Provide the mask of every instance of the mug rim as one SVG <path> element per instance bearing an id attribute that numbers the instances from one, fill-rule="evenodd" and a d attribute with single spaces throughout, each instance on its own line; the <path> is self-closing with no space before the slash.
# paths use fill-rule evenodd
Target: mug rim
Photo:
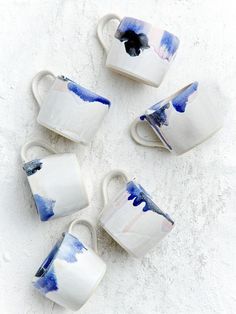
<path id="1" fill-rule="evenodd" d="M 139 21 L 148 25 L 160 31 L 167 32 L 173 36 L 174 36 L 180 41 L 179 37 L 177 36 L 173 33 L 165 29 L 160 27 L 155 24 L 152 23 L 144 20 L 140 18 L 136 18 L 131 16 L 124 16 L 121 20 L 121 22 L 120 20 L 119 26 L 123 19 L 130 19 Z M 117 30 L 119 27 L 118 25 Z"/>

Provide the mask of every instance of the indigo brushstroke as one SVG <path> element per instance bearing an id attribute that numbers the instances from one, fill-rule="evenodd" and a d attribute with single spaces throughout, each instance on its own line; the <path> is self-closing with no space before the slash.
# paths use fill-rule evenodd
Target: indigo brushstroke
<path id="1" fill-rule="evenodd" d="M 164 31 L 161 39 L 160 46 L 158 53 L 159 56 L 163 59 L 170 61 L 175 54 L 178 48 L 179 44 L 179 40 L 177 37 L 170 33 L 166 31 Z"/>
<path id="2" fill-rule="evenodd" d="M 46 294 L 52 291 L 58 290 L 57 280 L 56 277 L 55 268 L 53 264 L 56 260 L 63 260 L 69 263 L 77 262 L 76 254 L 85 252 L 83 250 L 87 250 L 81 242 L 77 238 L 70 234 L 66 233 L 62 237 L 56 244 L 51 251 L 37 272 L 35 277 L 38 278 L 34 285 L 37 288 L 43 293 Z"/>
<path id="3" fill-rule="evenodd" d="M 143 211 L 146 212 L 150 210 L 162 216 L 168 220 L 173 226 L 174 222 L 174 221 L 155 204 L 151 199 L 150 195 L 145 191 L 141 185 L 137 184 L 136 184 L 132 181 L 130 181 L 127 185 L 127 191 L 130 195 L 129 194 L 128 200 L 133 200 L 133 204 L 134 206 L 138 206 L 142 203 L 144 203 Z"/>
<path id="4" fill-rule="evenodd" d="M 43 197 L 38 194 L 33 194 L 38 213 L 40 217 L 41 221 L 46 221 L 50 219 L 54 214 L 53 210 L 56 202 L 57 201 L 53 200 Z"/>
<path id="5" fill-rule="evenodd" d="M 119 39 L 122 42 L 124 42 L 125 49 L 128 54 L 133 57 L 140 55 L 140 54 L 142 50 L 150 48 L 147 35 L 145 33 L 145 24 L 141 21 L 136 19 L 130 18 L 126 18 L 124 19 L 123 19 L 118 28 L 115 34 L 115 38 Z"/>
<path id="6" fill-rule="evenodd" d="M 57 78 L 69 83 L 67 85 L 68 90 L 69 90 L 78 96 L 84 101 L 89 102 L 99 102 L 110 107 L 111 104 L 109 100 L 92 92 L 89 90 L 79 85 L 65 76 L 62 75 Z"/>
<path id="7" fill-rule="evenodd" d="M 36 159 L 34 160 L 33 160 L 24 164 L 23 166 L 23 170 L 26 172 L 27 176 L 30 176 L 34 174 L 38 171 L 41 170 L 43 164 L 40 159 Z"/>
<path id="8" fill-rule="evenodd" d="M 174 98 L 172 100 L 172 104 L 176 111 L 183 113 L 184 112 L 190 96 L 197 91 L 198 87 L 198 82 L 195 82 L 186 88 L 181 92 Z"/>

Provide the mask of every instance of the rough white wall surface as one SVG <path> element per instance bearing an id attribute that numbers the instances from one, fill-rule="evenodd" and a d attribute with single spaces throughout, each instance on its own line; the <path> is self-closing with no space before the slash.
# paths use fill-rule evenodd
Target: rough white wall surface
<path id="1" fill-rule="evenodd" d="M 121 314 L 232 313 L 236 313 L 236 227 L 235 205 L 236 175 L 235 141 L 236 135 L 236 75 L 235 0 L 148 0 L 144 1 L 96 0 L 0 0 L 0 157 L 0 206 L 1 210 L 0 229 L 0 314 L 66 313 L 73 313 L 53 304 L 31 287 L 31 278 L 55 241 L 66 228 L 73 217 L 68 217 L 41 224 L 37 216 L 25 174 L 22 170 L 19 155 L 20 146 L 28 139 L 35 136 L 47 140 L 61 151 L 71 151 L 76 152 L 86 179 L 91 200 L 90 208 L 82 211 L 79 215 L 95 217 L 102 207 L 102 201 L 99 185 L 104 174 L 112 168 L 122 168 L 137 176 L 162 209 L 167 210 L 175 220 L 177 226 L 154 250 L 141 260 L 132 259 L 103 231 L 98 228 L 100 253 L 108 267 L 107 274 L 95 294 L 81 310 L 80 314 Z M 224 129 L 208 141 L 183 156 L 177 157 L 165 152 L 136 145 L 129 136 L 128 126 L 133 119 L 146 108 L 190 81 L 214 77 L 218 79 L 231 102 Z M 140 84 L 112 73 L 104 67 L 105 55 L 96 38 L 95 29 L 99 17 L 111 11 L 148 20 L 178 35 L 182 43 L 174 63 L 161 87 L 157 89 Z M 58 74 L 65 74 L 87 87 L 93 89 L 112 100 L 112 108 L 103 125 L 93 142 L 87 147 L 73 143 L 39 126 L 36 121 L 38 108 L 30 92 L 30 80 L 40 69 L 49 69 Z"/>

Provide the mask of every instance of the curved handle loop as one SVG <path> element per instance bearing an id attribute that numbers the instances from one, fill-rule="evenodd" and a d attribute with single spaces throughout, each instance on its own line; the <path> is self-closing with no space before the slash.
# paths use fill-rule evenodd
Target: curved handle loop
<path id="1" fill-rule="evenodd" d="M 129 179 L 126 173 L 121 170 L 111 170 L 104 178 L 102 184 L 102 192 L 103 196 L 104 206 L 108 203 L 108 187 L 111 181 L 116 177 L 121 177 L 124 181 L 126 184 L 129 180 Z"/>
<path id="2" fill-rule="evenodd" d="M 98 252 L 97 247 L 97 235 L 95 227 L 87 220 L 78 218 L 73 221 L 72 222 L 69 227 L 68 232 L 72 234 L 73 231 L 72 230 L 76 224 L 78 224 L 86 226 L 89 230 L 91 234 L 92 245 L 93 249 L 96 253 Z"/>
<path id="3" fill-rule="evenodd" d="M 39 106 L 39 108 L 42 104 L 42 97 L 40 95 L 38 88 L 39 82 L 46 76 L 50 76 L 54 78 L 55 80 L 56 76 L 53 73 L 47 70 L 43 70 L 36 74 L 32 80 L 32 86 L 31 84 L 32 90 L 33 95 L 37 102 Z"/>
<path id="4" fill-rule="evenodd" d="M 108 48 L 105 43 L 105 41 L 103 35 L 103 31 L 105 26 L 110 20 L 115 19 L 119 21 L 120 23 L 121 19 L 117 14 L 110 13 L 102 17 L 99 21 L 97 27 L 97 36 L 99 40 L 99 41 L 106 52 L 107 54 L 108 52 Z"/>
<path id="5" fill-rule="evenodd" d="M 133 139 L 139 144 L 143 146 L 150 147 L 154 147 L 165 148 L 164 144 L 161 141 L 158 137 L 154 140 L 150 139 L 150 140 L 144 138 L 139 135 L 137 131 L 138 124 L 146 123 L 148 122 L 140 120 L 140 118 L 136 118 L 132 123 L 130 127 L 130 132 Z"/>
<path id="6" fill-rule="evenodd" d="M 31 140 L 33 141 L 29 141 L 24 144 L 21 149 L 21 158 L 24 163 L 27 162 L 27 154 L 28 150 L 32 147 L 37 146 L 41 147 L 51 152 L 52 153 L 57 153 L 57 151 L 51 147 L 51 146 L 44 142 L 40 140 Z"/>

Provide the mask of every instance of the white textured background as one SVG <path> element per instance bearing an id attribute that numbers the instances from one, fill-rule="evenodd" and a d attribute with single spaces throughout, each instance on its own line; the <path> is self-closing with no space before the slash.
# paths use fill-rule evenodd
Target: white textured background
<path id="1" fill-rule="evenodd" d="M 144 186 L 154 197 L 160 207 L 169 212 L 176 222 L 176 226 L 172 233 L 141 261 L 130 257 L 103 232 L 99 229 L 99 250 L 108 267 L 107 274 L 95 294 L 83 308 L 80 314 L 117 314 L 236 313 L 236 219 L 235 215 L 236 169 L 236 111 L 235 107 L 236 93 L 236 29 L 234 0 L 122 0 L 31 0 L 0 0 L 0 213 L 0 314 L 72 313 L 54 305 L 31 287 L 31 278 L 55 241 L 66 228 L 72 217 L 63 218 L 46 223 L 39 222 L 25 175 L 22 170 L 19 155 L 20 146 L 29 138 L 36 136 L 47 140 L 61 151 L 76 151 L 86 179 L 91 200 L 91 208 L 81 211 L 82 215 L 95 217 L 103 205 L 99 188 L 102 177 L 112 168 L 124 168 L 131 175 L 136 175 Z M 156 149 L 146 149 L 135 144 L 129 137 L 128 127 L 131 121 L 147 107 L 193 80 L 216 77 L 231 101 L 224 129 L 208 141 L 183 156 L 177 157 Z M 174 64 L 161 87 L 157 89 L 134 82 L 115 74 L 104 68 L 105 56 L 95 36 L 95 28 L 99 17 L 111 11 L 140 18 L 154 23 L 178 35 L 182 42 Z M 48 68 L 57 74 L 66 75 L 112 100 L 112 108 L 103 125 L 93 142 L 87 147 L 75 144 L 39 126 L 36 121 L 38 110 L 30 91 L 30 81 L 37 71 Z"/>

